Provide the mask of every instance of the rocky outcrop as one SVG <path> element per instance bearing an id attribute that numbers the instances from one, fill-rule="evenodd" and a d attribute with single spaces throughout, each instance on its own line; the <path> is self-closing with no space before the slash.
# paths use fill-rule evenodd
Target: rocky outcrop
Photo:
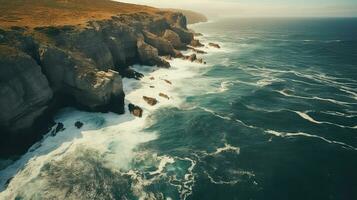
<path id="1" fill-rule="evenodd" d="M 168 80 L 164 79 L 164 81 L 168 84 L 172 85 L 172 82 Z"/>
<path id="2" fill-rule="evenodd" d="M 0 27 L 0 134 L 6 138 L 12 138 L 13 143 L 7 142 L 16 146 L 18 134 L 29 135 L 40 132 L 38 127 L 44 124 L 43 119 L 51 123 L 51 116 L 60 108 L 64 106 L 74 106 L 84 110 L 91 111 L 124 113 L 124 95 L 122 81 L 122 77 L 126 77 L 138 79 L 142 78 L 142 74 L 130 70 L 129 65 L 140 64 L 169 68 L 170 64 L 161 57 L 175 58 L 184 56 L 178 51 L 187 48 L 194 39 L 193 33 L 188 30 L 186 17 L 182 13 L 169 12 L 148 8 L 151 12 L 132 12 L 123 14 L 113 15 L 109 18 L 88 21 L 82 24 L 28 27 L 21 27 L 14 29 Z M 23 148 L 29 147 L 35 138 L 24 141 Z M 47 130 L 45 128 L 41 128 L 42 132 Z"/>
<path id="3" fill-rule="evenodd" d="M 81 129 L 82 128 L 84 124 L 82 122 L 78 121 L 76 122 L 74 123 L 76 124 L 74 124 L 76 128 Z"/>
<path id="4" fill-rule="evenodd" d="M 191 62 L 202 63 L 206 64 L 205 63 L 202 58 L 198 58 L 196 54 L 192 54 L 188 56 L 184 56 L 183 60 L 184 59 L 190 61 Z"/>
<path id="5" fill-rule="evenodd" d="M 171 29 L 173 31 L 179 36 L 182 42 L 186 44 L 190 44 L 191 42 L 194 38 L 194 34 L 188 30 L 178 26 L 172 26 Z"/>
<path id="6" fill-rule="evenodd" d="M 144 40 L 141 39 L 137 41 L 138 55 L 140 60 L 142 64 L 152 65 L 156 65 L 160 67 L 169 68 L 170 66 L 170 64 L 166 61 L 160 58 L 158 52 L 158 50 L 152 46 L 146 43 Z"/>
<path id="7" fill-rule="evenodd" d="M 141 73 L 136 71 L 129 67 L 128 68 L 124 68 L 121 70 L 120 71 L 121 76 L 126 78 L 130 78 L 138 80 L 140 80 L 145 76 Z"/>
<path id="8" fill-rule="evenodd" d="M 212 47 L 220 49 L 221 48 L 219 44 L 213 43 L 209 43 L 208 45 Z"/>
<path id="9" fill-rule="evenodd" d="M 170 42 L 175 49 L 185 49 L 186 47 L 187 46 L 183 43 L 182 42 L 178 34 L 173 31 L 169 29 L 167 29 L 164 34 L 163 37 L 165 39 Z"/>
<path id="10" fill-rule="evenodd" d="M 197 49 L 190 47 L 187 48 L 189 49 L 196 53 L 201 54 L 206 54 L 208 53 L 202 50 Z"/>
<path id="11" fill-rule="evenodd" d="M 178 53 L 178 51 L 174 49 L 173 45 L 167 40 L 152 33 L 145 31 L 144 33 L 145 41 L 149 44 L 157 49 L 159 55 L 163 55 L 176 56 Z"/>
<path id="12" fill-rule="evenodd" d="M 191 41 L 190 45 L 193 47 L 203 47 L 204 46 L 199 40 L 195 39 Z"/>
<path id="13" fill-rule="evenodd" d="M 165 98 L 169 100 L 171 98 L 169 96 L 163 93 L 159 93 L 159 96 Z"/>
<path id="14" fill-rule="evenodd" d="M 147 97 L 148 96 L 143 96 L 143 98 L 149 105 L 153 106 L 157 104 L 158 102 L 155 98 Z"/>
<path id="15" fill-rule="evenodd" d="M 140 107 L 133 104 L 129 104 L 128 107 L 130 113 L 135 116 L 141 118 L 143 114 L 143 111 Z"/>

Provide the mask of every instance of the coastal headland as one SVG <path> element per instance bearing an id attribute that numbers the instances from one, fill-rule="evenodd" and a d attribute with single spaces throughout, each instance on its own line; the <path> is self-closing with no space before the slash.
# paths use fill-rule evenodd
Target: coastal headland
<path id="1" fill-rule="evenodd" d="M 99 1 L 93 0 L 85 0 L 5 1 L 1 0 L 0 13 L 0 138 L 0 156 L 4 157 L 23 153 L 46 132 L 54 125 L 52 117 L 59 109 L 68 106 L 75 107 L 85 111 L 123 113 L 125 104 L 122 78 L 127 77 L 140 79 L 141 75 L 130 68 L 133 64 L 138 64 L 170 68 L 168 60 L 172 58 L 180 58 L 196 62 L 204 62 L 195 55 L 185 56 L 179 51 L 190 49 L 203 45 L 194 38 L 195 33 L 187 28 L 187 17 L 180 12 L 169 10 L 163 10 L 151 7 L 117 2 L 106 0 Z"/>

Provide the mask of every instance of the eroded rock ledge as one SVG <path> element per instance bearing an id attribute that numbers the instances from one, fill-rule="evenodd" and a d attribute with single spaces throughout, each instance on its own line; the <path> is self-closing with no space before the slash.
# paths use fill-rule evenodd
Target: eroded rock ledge
<path id="1" fill-rule="evenodd" d="M 194 34 L 187 29 L 187 19 L 180 13 L 163 11 L 155 13 L 142 13 L 122 14 L 114 16 L 109 19 L 88 22 L 85 26 L 81 25 L 30 28 L 26 27 L 14 27 L 0 29 L 0 114 L 1 154 L 20 153 L 41 136 L 40 132 L 46 130 L 44 124 L 50 124 L 51 117 L 56 110 L 64 106 L 74 106 L 85 110 L 105 112 L 112 111 L 120 114 L 124 112 L 124 95 L 122 81 L 122 74 L 118 72 L 125 72 L 130 65 L 137 63 L 147 65 L 156 65 L 160 67 L 170 67 L 169 63 L 160 56 L 183 57 L 179 50 L 185 50 L 194 39 Z"/>

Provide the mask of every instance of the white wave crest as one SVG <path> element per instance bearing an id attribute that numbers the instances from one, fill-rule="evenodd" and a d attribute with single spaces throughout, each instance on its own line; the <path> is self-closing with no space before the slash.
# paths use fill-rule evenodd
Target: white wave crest
<path id="1" fill-rule="evenodd" d="M 321 136 L 310 134 L 302 132 L 290 133 L 286 132 L 282 132 L 271 130 L 266 130 L 265 132 L 269 134 L 271 134 L 280 137 L 288 137 L 301 136 L 305 137 L 316 138 L 321 140 L 330 144 L 334 144 L 342 146 L 344 148 L 351 149 L 357 151 L 357 148 L 342 142 L 331 140 L 325 138 Z"/>
<path id="2" fill-rule="evenodd" d="M 353 126 L 354 127 L 346 126 L 342 125 L 333 123 L 332 122 L 318 121 L 314 119 L 306 113 L 298 111 L 292 111 L 294 112 L 304 119 L 313 123 L 318 124 L 327 124 L 335 126 L 342 128 L 357 129 L 357 125 Z"/>

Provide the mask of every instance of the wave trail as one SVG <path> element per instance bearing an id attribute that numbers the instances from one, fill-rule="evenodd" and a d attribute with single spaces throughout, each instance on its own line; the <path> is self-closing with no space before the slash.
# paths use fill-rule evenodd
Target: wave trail
<path id="1" fill-rule="evenodd" d="M 246 127 L 254 129 L 261 129 L 255 126 L 249 125 L 242 121 L 238 119 L 234 119 L 230 117 L 224 116 L 223 116 L 212 110 L 202 107 L 199 106 L 198 108 L 210 113 L 217 117 L 225 120 L 234 121 L 239 123 Z"/>
<path id="2" fill-rule="evenodd" d="M 337 124 L 330 122 L 322 121 L 318 121 L 314 119 L 306 113 L 298 111 L 292 111 L 294 112 L 304 119 L 313 123 L 318 124 L 327 124 L 340 127 L 340 128 L 344 128 L 357 129 L 357 125 L 353 126 L 354 127 L 349 126 L 345 126 L 338 124 Z"/>
<path id="3" fill-rule="evenodd" d="M 334 144 L 342 146 L 344 148 L 351 149 L 357 151 L 357 148 L 342 142 L 331 140 L 325 138 L 321 136 L 315 135 L 310 134 L 302 132 L 291 133 L 285 132 L 280 132 L 272 130 L 266 130 L 265 132 L 269 134 L 271 134 L 280 137 L 288 137 L 301 136 L 305 137 L 316 138 L 321 140 L 330 144 Z"/>
<path id="4" fill-rule="evenodd" d="M 289 97 L 291 97 L 303 99 L 314 100 L 325 101 L 339 105 L 344 106 L 353 105 L 357 105 L 357 103 L 353 103 L 340 101 L 333 99 L 317 97 L 317 96 L 310 97 L 302 96 L 295 95 L 286 93 L 284 90 L 273 90 L 279 93 L 284 96 Z"/>

